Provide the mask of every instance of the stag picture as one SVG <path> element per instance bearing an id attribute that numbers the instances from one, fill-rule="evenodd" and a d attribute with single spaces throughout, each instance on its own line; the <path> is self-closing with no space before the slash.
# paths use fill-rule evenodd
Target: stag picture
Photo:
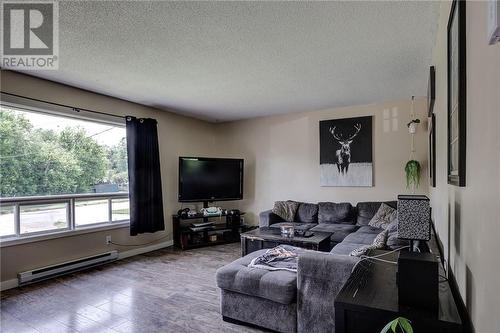
<path id="1" fill-rule="evenodd" d="M 372 135 L 372 116 L 362 117 L 320 121 L 320 182 L 321 186 L 373 186 Z"/>

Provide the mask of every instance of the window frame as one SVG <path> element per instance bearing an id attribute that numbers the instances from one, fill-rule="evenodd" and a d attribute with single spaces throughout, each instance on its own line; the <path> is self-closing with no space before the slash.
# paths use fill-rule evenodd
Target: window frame
<path id="1" fill-rule="evenodd" d="M 96 232 L 102 230 L 120 228 L 124 228 L 129 226 L 129 219 L 125 219 L 113 221 L 112 216 L 112 209 L 113 199 L 120 199 L 129 198 L 129 191 L 125 192 L 95 193 L 68 194 L 39 196 L 15 197 L 0 197 L 0 205 L 14 206 L 14 234 L 0 236 L 0 247 L 8 246 L 55 238 L 72 236 L 76 234 L 91 232 Z M 87 111 L 60 105 L 55 105 L 50 103 L 8 94 L 1 92 L 0 106 L 26 112 L 30 112 L 65 118 L 75 119 L 125 128 L 126 126 L 125 117 L 121 118 L 111 115 L 107 115 L 103 113 L 94 113 Z M 63 228 L 57 228 L 21 234 L 21 207 L 24 206 L 44 204 L 53 204 L 56 203 L 66 203 L 67 227 Z M 77 226 L 75 218 L 75 206 L 77 199 L 85 199 L 89 201 L 93 199 L 107 199 L 108 211 L 108 221 L 99 222 Z"/>
<path id="2" fill-rule="evenodd" d="M 46 199 L 22 202 L 15 202 L 14 205 L 14 227 L 16 232 L 15 237 L 19 238 L 20 237 L 41 235 L 42 234 L 52 233 L 58 231 L 65 231 L 72 230 L 71 225 L 71 215 L 70 200 L 65 200 L 63 201 L 50 198 L 52 196 L 46 196 L 49 197 Z M 53 204 L 65 204 L 66 216 L 66 227 L 62 228 L 55 228 L 38 231 L 31 232 L 21 233 L 21 215 L 22 207 L 37 206 L 50 205 Z"/>
<path id="3" fill-rule="evenodd" d="M 106 226 L 129 223 L 129 219 L 125 219 L 112 221 L 112 203 L 113 199 L 124 199 L 129 198 L 129 192 L 112 192 L 110 193 L 93 193 L 69 194 L 42 196 L 14 197 L 10 197 L 0 198 L 0 205 L 14 206 L 14 226 L 15 234 L 0 236 L 0 241 L 18 239 L 29 238 L 33 236 L 56 234 L 66 231 L 76 231 L 84 229 L 97 228 L 102 226 Z M 25 233 L 21 233 L 21 207 L 25 206 L 49 204 L 54 204 L 57 203 L 62 203 L 66 204 L 66 209 L 68 228 L 57 228 L 40 231 Z M 76 224 L 76 214 L 75 206 L 78 199 L 87 201 L 96 200 L 101 200 L 106 199 L 108 207 L 108 221 L 100 222 L 78 226 Z"/>

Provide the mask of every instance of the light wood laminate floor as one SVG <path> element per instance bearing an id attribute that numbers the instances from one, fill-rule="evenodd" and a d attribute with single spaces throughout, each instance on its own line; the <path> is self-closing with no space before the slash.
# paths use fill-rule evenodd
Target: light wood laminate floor
<path id="1" fill-rule="evenodd" d="M 257 329 L 228 323 L 222 321 L 219 308 L 219 291 L 215 283 L 215 271 L 220 267 L 240 257 L 240 243 L 236 243 L 181 252 L 170 248 L 160 250 L 122 260 L 96 268 L 1 293 L 1 316 L 0 331 L 4 333 L 43 332 L 217 332 L 263 332 Z"/>

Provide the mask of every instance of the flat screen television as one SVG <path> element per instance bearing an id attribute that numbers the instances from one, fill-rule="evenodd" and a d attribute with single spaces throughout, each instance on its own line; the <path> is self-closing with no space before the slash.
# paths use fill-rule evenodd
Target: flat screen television
<path id="1" fill-rule="evenodd" d="M 243 159 L 217 158 L 195 157 L 179 157 L 179 179 L 178 198 L 179 202 L 207 202 L 216 201 L 239 200 L 243 198 Z"/>

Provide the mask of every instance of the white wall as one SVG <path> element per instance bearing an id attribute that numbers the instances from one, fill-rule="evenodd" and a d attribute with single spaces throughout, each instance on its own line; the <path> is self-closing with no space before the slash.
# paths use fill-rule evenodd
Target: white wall
<path id="1" fill-rule="evenodd" d="M 226 156 L 241 157 L 245 159 L 245 179 L 244 200 L 239 204 L 240 208 L 248 212 L 247 221 L 258 224 L 258 212 L 272 208 L 274 201 L 288 199 L 311 202 L 327 201 L 356 203 L 367 200 L 395 200 L 398 194 L 408 193 L 405 182 L 404 167 L 410 155 L 410 137 L 406 125 L 410 119 L 411 101 L 408 100 L 285 115 L 259 118 L 217 125 L 216 140 L 217 149 Z M 319 169 L 319 120 L 353 117 L 373 115 L 373 131 L 374 187 L 321 187 Z M 426 99 L 420 98 L 415 101 L 415 108 L 418 117 L 424 122 L 420 124 L 416 138 L 417 157 L 424 169 L 419 193 L 428 194 L 427 163 L 427 132 Z M 389 115 L 396 114 L 397 129 L 392 131 L 392 119 L 389 119 L 389 131 L 384 131 L 384 109 Z"/>
<path id="2" fill-rule="evenodd" d="M 447 76 L 446 53 L 447 23 L 451 6 L 450 2 L 442 2 L 438 32 L 433 59 L 436 66 L 436 99 L 435 110 L 437 125 L 437 187 L 430 190 L 433 212 L 438 232 L 446 249 L 450 251 L 450 264 L 471 317 L 477 333 L 494 333 L 499 331 L 500 323 L 499 309 L 500 293 L 499 285 L 500 273 L 498 250 L 500 234 L 500 44 L 489 46 L 486 32 L 487 16 L 487 1 L 468 1 L 466 6 L 467 30 L 467 164 L 466 188 L 447 185 Z"/>

